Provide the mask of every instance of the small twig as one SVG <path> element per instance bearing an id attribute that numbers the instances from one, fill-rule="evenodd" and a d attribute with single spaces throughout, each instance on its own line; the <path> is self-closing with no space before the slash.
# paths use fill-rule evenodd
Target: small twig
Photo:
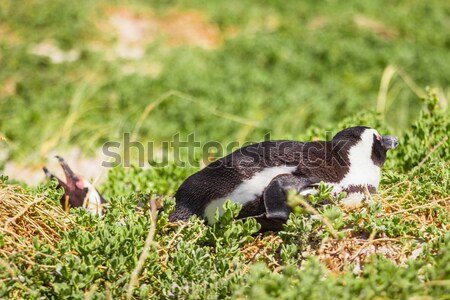
<path id="1" fill-rule="evenodd" d="M 180 227 L 173 237 L 165 247 L 161 247 L 160 250 L 161 252 L 165 252 L 161 255 L 160 254 L 161 262 L 165 267 L 169 257 L 168 253 L 166 250 L 167 248 L 170 252 L 170 248 L 175 240 L 181 233 L 188 224 L 189 223 L 184 222 Z"/>
<path id="2" fill-rule="evenodd" d="M 445 168 L 449 166 L 450 165 L 450 161 L 448 161 L 444 164 L 443 168 Z"/>
<path id="3" fill-rule="evenodd" d="M 350 262 L 354 260 L 360 253 L 363 249 L 370 245 L 375 243 L 389 241 L 400 242 L 399 239 L 387 238 L 380 238 L 378 239 L 374 239 L 370 240 L 370 239 L 360 247 L 354 255 L 350 258 Z"/>
<path id="4" fill-rule="evenodd" d="M 32 202 L 25 206 L 25 207 L 23 210 L 13 217 L 9 219 L 5 222 L 4 228 L 6 229 L 10 223 L 14 222 L 16 220 L 23 215 L 34 205 L 42 201 L 43 199 L 44 198 L 40 198 Z"/>
<path id="5" fill-rule="evenodd" d="M 135 287 L 139 281 L 139 275 L 142 269 L 147 258 L 151 247 L 154 243 L 154 237 L 156 229 L 156 206 L 155 199 L 152 197 L 150 201 L 150 205 L 151 209 L 150 214 L 151 220 L 150 229 L 146 239 L 144 247 L 137 264 L 131 275 L 127 291 L 127 299 L 132 299 L 133 292 Z"/>
<path id="6" fill-rule="evenodd" d="M 406 212 L 413 211 L 419 209 L 426 208 L 448 200 L 450 200 L 450 197 L 446 197 L 446 198 L 441 199 L 422 205 L 410 208 L 401 210 L 387 214 L 383 214 L 384 217 L 389 216 L 400 214 Z"/>
<path id="7" fill-rule="evenodd" d="M 84 298 L 86 300 L 91 300 L 93 297 L 98 288 L 98 284 L 93 284 L 89 290 L 89 291 L 85 293 Z"/>
<path id="8" fill-rule="evenodd" d="M 105 299 L 107 300 L 111 300 L 112 298 L 111 289 L 111 285 L 107 280 L 105 283 Z"/>
<path id="9" fill-rule="evenodd" d="M 406 194 L 400 199 L 399 203 L 403 203 L 411 194 L 412 184 L 409 180 L 408 183 L 408 188 Z"/>
<path id="10" fill-rule="evenodd" d="M 167 249 L 171 249 L 170 248 L 172 244 L 175 240 L 181 233 L 188 224 L 189 223 L 184 222 L 182 225 L 173 237 L 169 242 L 166 247 Z"/>
<path id="11" fill-rule="evenodd" d="M 2 259 L 0 257 L 0 265 L 3 266 L 10 275 L 10 276 L 14 278 L 15 276 L 16 278 L 16 274 L 15 272 L 9 265 L 9 264 Z"/>
<path id="12" fill-rule="evenodd" d="M 403 181 L 399 182 L 392 186 L 391 186 L 388 188 L 384 190 L 380 193 L 379 192 L 379 196 L 382 196 L 383 195 L 394 188 L 402 185 L 408 183 L 410 184 L 410 181 L 408 180 Z"/>
<path id="13" fill-rule="evenodd" d="M 402 239 L 415 239 L 418 237 L 414 236 L 412 236 L 406 235 L 408 236 L 404 236 L 397 238 L 382 238 L 374 239 L 373 242 L 374 243 L 378 241 L 389 241 L 398 242 Z M 359 238 L 343 238 L 341 239 L 331 239 L 328 241 L 333 242 L 339 241 L 342 242 L 364 242 L 364 243 L 368 241 L 367 239 Z"/>
<path id="14" fill-rule="evenodd" d="M 374 240 L 377 233 L 377 230 L 375 229 L 374 228 L 369 237 L 369 242 L 372 242 Z"/>
<path id="15" fill-rule="evenodd" d="M 21 235 L 17 234 L 17 233 L 10 230 L 6 228 L 1 228 L 0 226 L 0 231 L 8 233 L 8 234 L 13 235 L 16 239 L 20 239 Z"/>
<path id="16" fill-rule="evenodd" d="M 364 186 L 364 196 L 366 200 L 366 201 L 370 202 L 372 201 L 372 197 L 368 189 L 368 187 L 366 183 Z"/>
<path id="17" fill-rule="evenodd" d="M 427 286 L 429 285 L 442 286 L 449 286 L 450 284 L 450 280 L 434 280 L 432 281 L 427 282 L 423 283 Z"/>
<path id="18" fill-rule="evenodd" d="M 373 243 L 377 232 L 376 228 L 375 230 L 374 228 L 370 235 L 368 241 L 364 243 L 350 259 L 350 261 L 352 261 L 359 255 L 361 251 L 369 245 Z"/>
<path id="19" fill-rule="evenodd" d="M 319 213 L 316 209 L 303 199 L 299 197 L 299 198 L 295 200 L 297 201 L 304 207 L 306 211 L 314 215 L 316 215 L 320 217 L 323 223 L 327 226 L 330 231 L 332 235 L 335 239 L 339 239 L 338 233 L 334 228 L 329 219 L 325 216 Z"/>

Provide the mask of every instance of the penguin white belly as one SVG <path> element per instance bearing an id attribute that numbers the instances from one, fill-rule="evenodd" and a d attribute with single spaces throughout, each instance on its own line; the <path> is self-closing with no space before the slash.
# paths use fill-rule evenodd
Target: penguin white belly
<path id="1" fill-rule="evenodd" d="M 366 144 L 365 146 L 364 140 L 372 140 L 371 136 L 375 133 L 371 130 L 364 132 L 361 138 L 362 140 L 349 150 L 349 161 L 350 167 L 349 171 L 343 179 L 339 184 L 339 185 L 343 187 L 347 187 L 351 185 L 370 185 L 378 189 L 379 184 L 381 177 L 381 170 L 379 166 L 375 165 L 371 157 L 372 153 L 372 149 L 373 141 L 371 143 L 369 148 Z"/>
<path id="2" fill-rule="evenodd" d="M 373 186 L 377 191 L 380 182 L 381 176 L 381 169 L 374 165 L 370 165 L 372 166 L 367 166 L 367 172 L 361 172 L 356 168 L 351 167 L 347 175 L 337 184 L 327 183 L 333 186 L 332 194 L 337 195 L 343 191 L 351 186 Z M 355 192 L 351 193 L 348 193 L 346 197 L 342 200 L 342 204 L 351 207 L 355 207 L 361 205 L 363 200 L 365 199 L 365 194 L 362 192 Z"/>
<path id="3" fill-rule="evenodd" d="M 281 166 L 277 167 L 271 167 L 267 168 L 262 171 L 257 173 L 237 186 L 233 191 L 224 197 L 212 200 L 206 207 L 204 215 L 207 219 L 209 224 L 213 224 L 216 222 L 215 218 L 215 214 L 218 208 L 220 216 L 224 213 L 223 204 L 228 200 L 239 203 L 243 205 L 254 200 L 263 193 L 264 189 L 269 185 L 273 178 L 281 174 L 291 173 L 296 170 L 297 167 L 293 166 Z"/>

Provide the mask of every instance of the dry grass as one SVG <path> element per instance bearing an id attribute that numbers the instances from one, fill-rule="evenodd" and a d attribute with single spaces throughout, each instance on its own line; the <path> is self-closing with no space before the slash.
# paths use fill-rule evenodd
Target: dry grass
<path id="1" fill-rule="evenodd" d="M 396 238 L 389 238 L 381 234 L 376 238 L 377 234 L 374 230 L 370 236 L 363 236 L 349 229 L 346 239 L 332 239 L 324 240 L 319 248 L 314 252 L 319 258 L 333 272 L 341 272 L 349 264 L 355 264 L 354 272 L 359 273 L 362 269 L 363 264 L 372 254 L 380 254 L 399 265 L 403 264 L 407 259 L 417 257 L 422 251 L 422 247 L 419 240 L 411 236 L 404 236 Z M 395 195 L 392 190 L 387 190 L 383 193 L 375 196 L 374 200 L 382 203 L 383 208 L 381 213 L 376 217 L 388 217 L 401 214 L 404 220 L 416 220 L 420 230 L 424 232 L 428 226 L 433 225 L 443 232 L 449 229 L 433 217 L 432 211 L 436 206 L 440 206 L 450 212 L 449 206 L 450 202 L 450 197 L 431 199 L 429 203 L 425 205 L 418 205 L 404 210 L 404 202 L 414 196 L 409 192 L 411 184 L 408 180 L 400 184 L 408 186 L 407 192 L 402 195 Z M 367 209 L 366 207 L 361 207 L 344 210 L 344 218 L 348 217 L 349 213 L 353 211 L 361 211 Z M 415 247 L 412 243 L 417 242 Z"/>
<path id="2" fill-rule="evenodd" d="M 58 206 L 51 204 L 44 195 L 31 195 L 25 192 L 20 186 L 8 184 L 0 183 L 0 230 L 4 236 L 5 245 L 1 249 L 2 255 L 6 256 L 18 250 L 30 249 L 34 238 L 38 238 L 47 241 L 50 246 L 55 246 L 60 239 L 59 231 L 68 229 L 71 223 L 65 216 L 64 211 Z"/>
<path id="3" fill-rule="evenodd" d="M 317 255 L 318 257 L 331 272 L 339 274 L 341 272 L 350 264 L 354 265 L 353 272 L 357 274 L 361 272 L 363 268 L 363 265 L 370 256 L 376 254 L 380 254 L 398 264 L 405 262 L 411 254 L 417 254 L 417 251 L 408 252 L 404 251 L 405 247 L 405 243 L 403 239 L 397 238 L 382 238 L 372 239 L 362 236 L 350 236 L 345 239 L 330 239 L 324 240 L 319 248 L 315 250 L 313 254 Z"/>
<path id="4" fill-rule="evenodd" d="M 375 231 L 370 234 L 362 234 L 350 229 L 344 229 L 345 238 L 332 237 L 323 239 L 319 245 L 310 244 L 301 256 L 316 256 L 332 273 L 341 274 L 351 263 L 354 267 L 353 272 L 358 275 L 372 255 L 380 254 L 398 265 L 402 265 L 409 259 L 414 259 L 422 253 L 422 245 L 420 240 L 412 236 L 406 236 L 391 238 Z M 405 201 L 411 201 L 414 196 L 411 192 L 411 181 L 403 181 L 377 195 L 372 195 L 374 201 L 382 203 L 383 210 L 376 217 L 388 217 L 400 214 L 404 220 L 416 220 L 420 231 L 425 232 L 427 227 L 433 225 L 443 233 L 450 229 L 449 224 L 442 224 L 433 217 L 433 211 L 437 205 L 450 213 L 450 197 L 443 197 L 439 194 L 433 196 L 429 203 L 415 206 L 404 209 Z M 244 246 L 241 251 L 246 255 L 246 260 L 249 264 L 261 258 L 270 266 L 276 268 L 280 266 L 276 259 L 267 261 L 273 251 L 283 243 L 281 239 L 276 233 L 263 237 L 258 237 L 251 243 Z M 363 213 L 367 206 L 349 208 L 343 207 L 344 220 L 349 218 L 350 213 L 355 212 Z M 401 194 L 395 191 L 398 187 L 406 187 L 406 192 Z M 324 228 L 330 226 L 324 224 Z"/>
<path id="5" fill-rule="evenodd" d="M 61 208 L 52 204 L 42 195 L 28 195 L 20 186 L 1 183 L 0 188 L 0 228 L 5 237 L 5 245 L 0 252 L 5 257 L 18 250 L 28 250 L 35 237 L 46 241 L 53 247 L 60 239 L 59 230 L 67 230 L 70 226 L 70 222 Z M 317 245 L 309 244 L 302 256 L 317 256 L 331 272 L 339 274 L 344 271 L 349 264 L 354 265 L 353 272 L 358 273 L 362 270 L 364 264 L 373 254 L 380 254 L 399 265 L 403 264 L 407 259 L 417 257 L 422 251 L 422 246 L 414 237 L 406 236 L 390 238 L 375 231 L 369 235 L 356 232 L 351 229 L 345 229 L 345 238 L 338 238 L 337 233 L 332 237 L 323 239 L 321 243 Z M 433 195 L 429 203 L 405 208 L 405 201 L 412 201 L 411 181 L 403 181 L 385 190 L 381 193 L 373 196 L 373 200 L 381 203 L 383 208 L 377 217 L 388 217 L 401 214 L 404 220 L 416 220 L 420 230 L 425 231 L 428 226 L 433 225 L 443 232 L 449 229 L 449 224 L 441 224 L 433 218 L 433 210 L 437 205 L 450 213 L 450 197 L 443 197 L 439 194 Z M 264 236 L 257 236 L 254 241 L 243 246 L 242 251 L 246 258 L 246 263 L 249 265 L 256 261 L 264 260 L 272 269 L 280 267 L 277 253 L 282 242 L 280 235 L 272 234 Z M 349 215 L 354 212 L 364 212 L 368 206 L 354 208 L 342 208 L 344 219 L 348 219 Z M 147 246 L 152 245 L 154 229 L 149 232 L 150 239 Z M 129 296 L 135 284 L 129 286 Z M 404 193 L 397 193 L 399 188 L 404 189 Z M 135 281 L 140 269 L 136 269 Z M 153 228 L 155 218 L 152 210 Z M 143 263 L 146 259 L 141 257 L 140 262 Z M 171 241 L 167 248 L 173 246 Z M 167 256 L 161 253 L 161 258 Z M 332 225 L 323 224 L 327 227 Z"/>
<path id="6" fill-rule="evenodd" d="M 148 257 L 151 246 L 157 246 L 157 244 L 154 240 L 156 230 L 157 212 L 156 202 L 153 197 L 150 202 L 150 208 L 151 206 L 150 212 L 151 222 L 149 232 L 145 241 L 144 247 L 141 253 L 138 261 L 135 268 L 132 272 L 127 291 L 126 299 L 132 299 L 134 288 L 138 285 L 139 281 L 139 276 L 144 266 L 145 262 Z"/>

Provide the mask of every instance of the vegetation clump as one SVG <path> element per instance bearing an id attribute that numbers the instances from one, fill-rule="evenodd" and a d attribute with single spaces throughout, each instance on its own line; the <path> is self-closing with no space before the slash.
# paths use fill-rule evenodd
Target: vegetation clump
<path id="1" fill-rule="evenodd" d="M 0 0 L 0 174 L 0 189 L 0 298 L 28 299 L 214 299 L 221 298 L 244 299 L 450 299 L 450 122 L 448 106 L 450 69 L 445 62 L 450 60 L 448 24 L 449 0 L 348 1 L 222 1 L 174 0 L 170 1 L 54 0 Z M 174 162 L 165 167 L 143 169 L 138 166 L 113 168 L 98 189 L 109 202 L 108 213 L 100 218 L 77 208 L 65 213 L 60 207 L 62 191 L 52 182 L 32 187 L 16 180 L 41 183 L 43 158 L 58 154 L 64 156 L 94 155 L 105 142 L 124 142 L 126 132 L 132 142 L 151 143 L 156 153 L 169 141 L 219 145 L 228 149 L 204 155 L 208 158 L 227 154 L 229 146 L 265 139 L 323 140 L 338 129 L 363 124 L 377 129 L 380 133 L 399 135 L 401 146 L 388 154 L 378 195 L 367 195 L 363 206 L 350 209 L 340 205 L 341 197 L 330 198 L 330 188 L 321 184 L 318 194 L 308 199 L 289 195 L 295 210 L 281 233 L 258 233 L 259 225 L 253 220 L 233 220 L 240 208 L 227 202 L 225 213 L 212 228 L 194 217 L 185 223 L 168 223 L 168 216 L 174 207 L 173 193 L 185 179 L 202 165 L 197 152 L 190 158 L 193 166 L 181 167 Z M 156 213 L 147 205 L 136 213 L 137 202 L 151 203 L 155 197 L 162 197 L 163 210 Z M 436 86 L 435 92 L 423 88 L 427 85 Z"/>
<path id="2" fill-rule="evenodd" d="M 450 121 L 436 104 L 437 96 L 431 92 L 426 101 L 427 106 L 416 123 L 402 138 L 403 148 L 389 157 L 389 166 L 384 172 L 380 194 L 367 196 L 364 206 L 349 209 L 339 205 L 340 197 L 330 199 L 330 188 L 322 184 L 317 194 L 308 199 L 292 194 L 289 201 L 297 205 L 282 232 L 258 234 L 259 226 L 254 219 L 234 220 L 241 207 L 228 201 L 225 205 L 225 213 L 214 226 L 206 226 L 201 219 L 193 217 L 188 222 L 168 223 L 168 216 L 174 207 L 174 200 L 168 196 L 162 199 L 164 209 L 155 215 L 147 205 L 138 213 L 134 208 L 137 202 L 152 202 L 155 183 L 166 182 L 169 176 L 174 183 L 183 182 L 185 170 L 173 165 L 157 172 L 133 168 L 111 170 L 108 180 L 99 188 L 110 201 L 108 212 L 103 218 L 91 215 L 82 209 L 72 209 L 67 216 L 59 207 L 60 191 L 53 182 L 34 189 L 18 187 L 2 177 L 0 200 L 3 208 L 1 222 L 0 296 L 32 299 L 45 298 L 95 299 L 130 298 L 264 298 L 290 299 L 299 297 L 329 299 L 371 298 L 408 299 L 414 296 L 428 296 L 446 300 L 450 294 L 450 234 L 449 155 L 447 137 Z M 170 193 L 173 188 L 171 184 L 160 185 L 158 192 Z M 135 186 L 136 193 L 130 192 L 125 186 Z M 373 117 L 366 115 L 360 118 L 361 123 Z"/>

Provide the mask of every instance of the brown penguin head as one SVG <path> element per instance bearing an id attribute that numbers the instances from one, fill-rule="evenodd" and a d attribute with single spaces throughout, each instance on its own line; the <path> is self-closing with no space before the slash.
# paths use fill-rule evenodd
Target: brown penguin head
<path id="1" fill-rule="evenodd" d="M 72 207 L 84 207 L 95 214 L 103 215 L 105 209 L 103 206 L 106 202 L 102 196 L 98 192 L 89 182 L 78 175 L 76 175 L 62 157 L 56 156 L 64 172 L 66 178 L 66 182 L 62 181 L 61 179 L 54 175 L 44 166 L 43 170 L 50 179 L 56 178 L 58 182 L 58 187 L 62 187 L 64 190 L 64 194 L 61 199 L 60 202 L 64 210 L 67 211 Z"/>

